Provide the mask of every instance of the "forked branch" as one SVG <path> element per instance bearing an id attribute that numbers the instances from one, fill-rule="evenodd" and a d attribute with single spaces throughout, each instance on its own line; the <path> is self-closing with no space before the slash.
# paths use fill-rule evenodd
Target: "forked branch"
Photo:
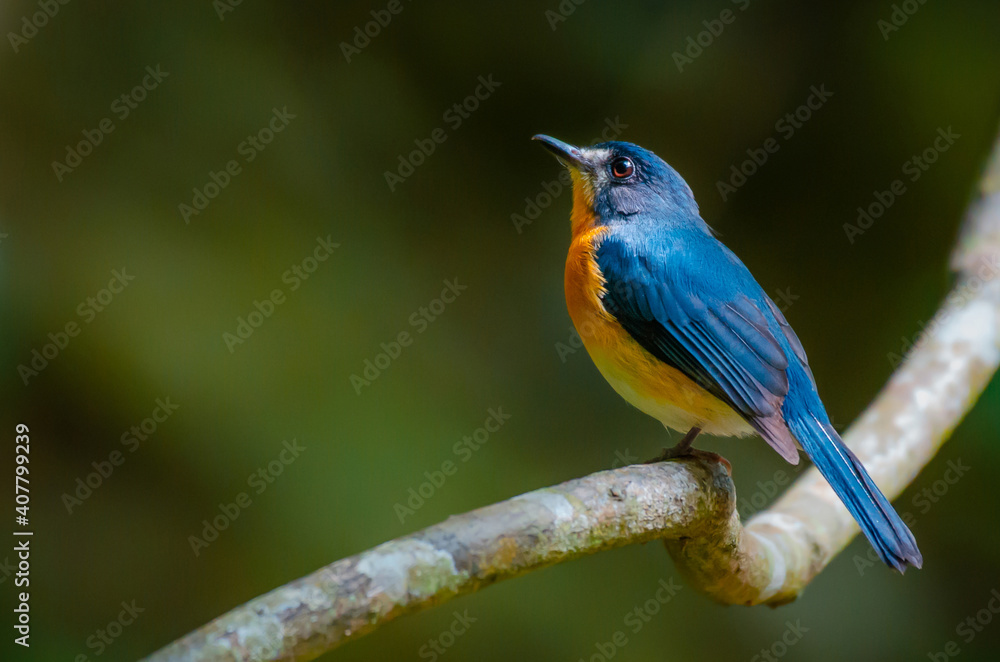
<path id="1" fill-rule="evenodd" d="M 806 472 L 772 507 L 741 525 L 731 476 L 723 464 L 691 459 L 601 472 L 475 510 L 330 565 L 246 603 L 150 656 L 148 661 L 232 661 L 309 660 L 394 619 L 527 572 L 611 548 L 662 539 L 678 567 L 690 583 L 722 604 L 781 604 L 792 600 L 859 531 L 854 521 L 815 468 Z M 935 454 L 984 389 L 1000 362 L 1000 137 L 981 183 L 980 196 L 969 210 L 951 265 L 957 275 L 956 285 L 918 343 L 874 401 L 844 436 L 889 499 L 898 496 Z"/>

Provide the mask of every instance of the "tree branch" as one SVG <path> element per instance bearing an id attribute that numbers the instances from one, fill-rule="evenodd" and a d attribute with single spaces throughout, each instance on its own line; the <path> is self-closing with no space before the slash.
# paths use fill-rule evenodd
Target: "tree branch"
<path id="1" fill-rule="evenodd" d="M 855 522 L 817 471 L 811 468 L 771 508 L 741 525 L 731 476 L 723 463 L 689 459 L 601 472 L 475 510 L 330 565 L 246 603 L 147 658 L 151 662 L 174 660 L 234 661 L 309 660 L 394 619 L 527 572 L 611 548 L 662 539 L 677 566 L 691 584 L 721 603 L 778 605 L 792 600 L 859 531 Z M 970 209 L 951 265 L 958 275 L 956 285 L 914 349 L 881 393 L 843 437 L 890 499 L 896 497 L 929 462 L 979 396 L 1000 363 L 1000 137 L 981 183 L 981 196 Z"/>

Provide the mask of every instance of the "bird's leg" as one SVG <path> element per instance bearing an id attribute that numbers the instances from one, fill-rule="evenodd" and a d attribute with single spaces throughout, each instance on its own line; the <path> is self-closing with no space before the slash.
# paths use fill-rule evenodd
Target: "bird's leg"
<path id="1" fill-rule="evenodd" d="M 655 463 L 680 457 L 689 456 L 693 454 L 692 444 L 701 431 L 700 427 L 692 427 L 676 445 L 670 448 L 664 448 L 662 453 L 658 456 L 645 462 L 647 464 Z"/>
<path id="2" fill-rule="evenodd" d="M 697 427 L 692 427 L 685 435 L 680 442 L 671 449 L 670 450 L 674 457 L 678 456 L 682 456 L 690 452 L 694 441 L 701 432 L 701 428 Z"/>
<path id="3" fill-rule="evenodd" d="M 645 462 L 645 464 L 650 464 L 683 457 L 693 457 L 715 462 L 720 462 L 726 466 L 728 473 L 732 473 L 730 464 L 726 459 L 719 455 L 708 451 L 704 451 L 692 448 L 692 444 L 702 430 L 698 427 L 692 427 L 685 435 L 678 444 L 671 448 L 667 448 L 658 456 Z"/>

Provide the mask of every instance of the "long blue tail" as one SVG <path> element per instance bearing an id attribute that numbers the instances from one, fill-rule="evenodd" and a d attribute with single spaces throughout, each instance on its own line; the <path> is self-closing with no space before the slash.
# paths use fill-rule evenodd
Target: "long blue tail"
<path id="1" fill-rule="evenodd" d="M 911 532 L 872 480 L 859 460 L 843 442 L 838 434 L 828 422 L 822 422 L 808 414 L 790 416 L 785 421 L 815 465 L 847 508 L 884 563 L 903 573 L 908 564 L 920 568 L 922 564 L 922 556 Z"/>

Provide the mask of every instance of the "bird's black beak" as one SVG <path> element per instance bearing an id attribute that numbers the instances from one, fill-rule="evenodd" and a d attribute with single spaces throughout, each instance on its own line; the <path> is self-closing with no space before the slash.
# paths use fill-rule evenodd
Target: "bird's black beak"
<path id="1" fill-rule="evenodd" d="M 544 147 L 554 154 L 565 166 L 576 168 L 587 168 L 589 165 L 589 160 L 584 152 L 580 148 L 543 134 L 534 135 L 532 140 L 540 141 Z"/>

